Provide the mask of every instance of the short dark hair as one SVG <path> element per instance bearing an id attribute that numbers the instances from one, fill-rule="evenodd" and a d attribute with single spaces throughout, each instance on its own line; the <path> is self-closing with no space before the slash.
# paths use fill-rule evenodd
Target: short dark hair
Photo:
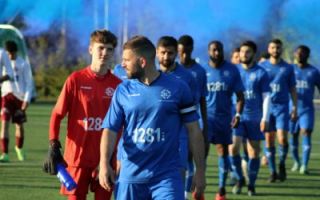
<path id="1" fill-rule="evenodd" d="M 278 38 L 273 38 L 275 39 L 271 39 L 269 42 L 269 44 L 272 43 L 278 44 L 282 46 L 283 44 L 283 42 Z"/>
<path id="2" fill-rule="evenodd" d="M 113 44 L 111 45 L 115 48 L 117 45 L 117 37 L 111 32 L 105 29 L 99 29 L 101 30 L 96 30 L 91 33 L 90 40 L 90 44 L 97 42 L 107 44 Z"/>
<path id="3" fill-rule="evenodd" d="M 180 44 L 184 46 L 192 46 L 193 48 L 194 42 L 193 38 L 189 35 L 184 35 L 180 37 L 178 41 L 178 44 Z"/>
<path id="4" fill-rule="evenodd" d="M 222 51 L 223 49 L 223 45 L 220 41 L 216 40 L 211 40 L 213 41 L 210 41 L 208 45 L 208 50 L 212 44 L 216 44 L 219 48 L 221 48 Z"/>
<path id="5" fill-rule="evenodd" d="M 243 42 L 242 42 L 240 46 L 240 48 L 244 46 L 247 46 L 251 48 L 254 52 L 255 54 L 257 50 L 257 45 L 255 44 L 256 43 L 250 40 L 248 40 Z"/>
<path id="6" fill-rule="evenodd" d="M 9 40 L 5 42 L 5 48 L 8 52 L 13 53 L 17 52 L 18 51 L 18 47 L 15 41 L 11 40 Z"/>
<path id="7" fill-rule="evenodd" d="M 159 46 L 166 47 L 175 47 L 176 50 L 178 45 L 178 44 L 177 40 L 174 37 L 170 36 L 163 36 L 160 38 L 159 39 L 157 43 L 157 47 L 161 47 Z"/>
<path id="8" fill-rule="evenodd" d="M 258 58 L 258 60 L 263 59 L 261 58 L 268 59 L 270 58 L 270 54 L 267 52 L 262 52 Z"/>
<path id="9" fill-rule="evenodd" d="M 311 51 L 309 47 L 305 45 L 300 45 L 295 49 L 298 50 L 296 49 L 301 49 L 305 51 L 309 57 Z"/>
<path id="10" fill-rule="evenodd" d="M 123 50 L 129 49 L 139 56 L 143 56 L 150 59 L 154 59 L 156 54 L 155 46 L 153 44 L 147 37 L 139 35 L 138 35 L 129 39 L 123 46 Z"/>
<path id="11" fill-rule="evenodd" d="M 233 49 L 231 53 L 231 55 L 237 52 L 240 52 L 240 47 L 237 47 Z"/>

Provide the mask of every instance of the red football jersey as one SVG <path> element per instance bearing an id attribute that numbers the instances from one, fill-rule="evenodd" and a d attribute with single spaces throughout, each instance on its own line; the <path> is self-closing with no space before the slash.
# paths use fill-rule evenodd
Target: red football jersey
<path id="1" fill-rule="evenodd" d="M 113 94 L 117 86 L 122 81 L 108 71 L 106 75 L 102 76 L 98 76 L 91 71 L 90 67 L 72 73 L 67 79 L 56 104 L 53 110 L 50 122 L 49 139 L 59 139 L 60 125 L 61 121 L 65 115 L 68 115 L 66 139 L 64 153 L 64 158 L 67 162 L 69 166 L 86 167 L 95 167 L 98 165 L 100 156 L 100 141 L 102 133 L 101 125 L 110 105 Z"/>

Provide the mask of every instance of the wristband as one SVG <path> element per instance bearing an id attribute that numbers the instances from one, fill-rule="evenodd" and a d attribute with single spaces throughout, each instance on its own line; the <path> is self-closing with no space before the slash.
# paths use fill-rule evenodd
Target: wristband
<path id="1" fill-rule="evenodd" d="M 235 116 L 235 117 L 239 117 L 240 119 L 241 115 L 240 113 L 236 113 Z"/>

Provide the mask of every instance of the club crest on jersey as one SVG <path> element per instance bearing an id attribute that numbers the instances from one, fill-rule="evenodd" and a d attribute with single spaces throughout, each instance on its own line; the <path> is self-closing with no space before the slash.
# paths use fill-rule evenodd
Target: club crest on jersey
<path id="1" fill-rule="evenodd" d="M 228 77 L 230 74 L 230 72 L 228 71 L 224 71 L 223 74 L 224 76 Z"/>
<path id="2" fill-rule="evenodd" d="M 310 76 L 308 77 L 312 76 L 312 72 L 310 70 L 307 74 L 307 76 Z"/>
<path id="3" fill-rule="evenodd" d="M 285 68 L 283 67 L 281 68 L 280 69 L 281 74 L 282 73 L 285 72 Z"/>
<path id="4" fill-rule="evenodd" d="M 171 93 L 168 89 L 164 89 L 160 92 L 162 93 L 160 94 L 162 99 L 166 100 L 170 98 L 171 97 Z"/>
<path id="5" fill-rule="evenodd" d="M 105 93 L 108 97 L 112 97 L 114 93 L 114 89 L 110 87 L 109 87 L 105 89 Z"/>
<path id="6" fill-rule="evenodd" d="M 255 73 L 251 73 L 249 76 L 249 78 L 252 82 L 253 81 L 256 79 L 256 74 Z"/>

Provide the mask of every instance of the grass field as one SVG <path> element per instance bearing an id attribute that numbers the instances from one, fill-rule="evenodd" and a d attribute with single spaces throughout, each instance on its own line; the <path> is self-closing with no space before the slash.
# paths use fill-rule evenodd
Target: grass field
<path id="1" fill-rule="evenodd" d="M 26 131 L 25 149 L 27 153 L 27 160 L 24 162 L 19 162 L 16 157 L 14 150 L 14 143 L 13 128 L 11 128 L 11 138 L 9 151 L 11 163 L 0 163 L 0 200 L 32 200 L 36 199 L 57 200 L 66 198 L 59 195 L 59 184 L 58 179 L 54 176 L 50 176 L 44 173 L 41 168 L 43 160 L 46 156 L 48 144 L 48 127 L 52 104 L 37 103 L 31 105 L 28 111 L 28 122 L 25 127 Z M 316 123 L 313 140 L 313 147 L 310 164 L 310 175 L 301 175 L 290 171 L 292 164 L 291 156 L 289 155 L 287 164 L 288 180 L 282 183 L 279 182 L 272 184 L 267 183 L 268 171 L 266 167 L 261 168 L 256 188 L 258 196 L 249 198 L 246 194 L 246 189 L 243 190 L 243 194 L 239 195 L 235 195 L 231 194 L 231 187 L 227 187 L 228 199 L 254 199 L 283 200 L 320 199 L 320 112 L 317 110 Z M 208 161 L 206 199 L 210 200 L 214 199 L 214 196 L 217 189 L 217 158 L 212 150 Z M 65 121 L 60 129 L 65 131 Z M 63 139 L 65 134 L 62 130 L 61 134 Z M 91 194 L 88 199 L 93 199 Z"/>

